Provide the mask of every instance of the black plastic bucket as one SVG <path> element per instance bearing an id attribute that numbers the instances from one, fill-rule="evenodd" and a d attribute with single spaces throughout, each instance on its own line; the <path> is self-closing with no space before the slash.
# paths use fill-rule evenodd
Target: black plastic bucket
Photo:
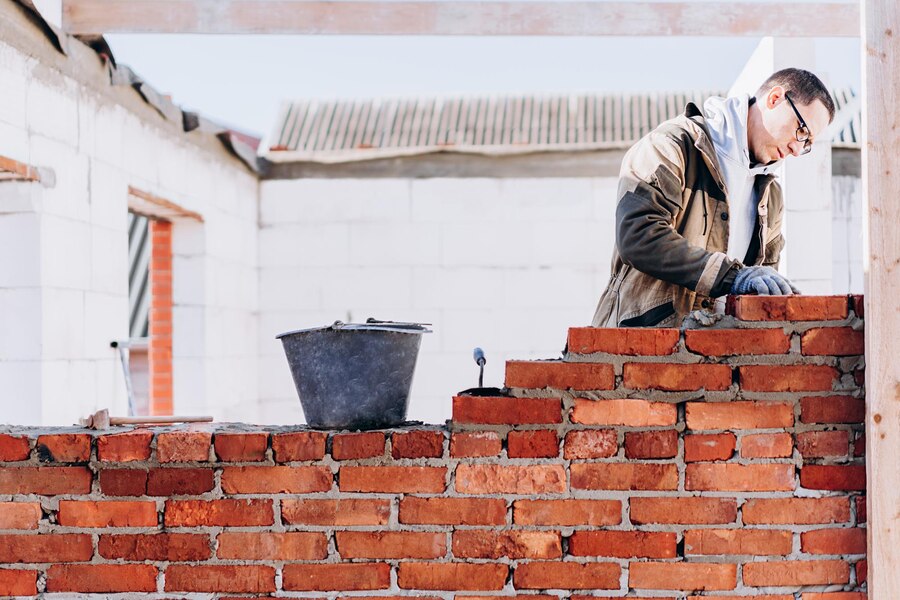
<path id="1" fill-rule="evenodd" d="M 422 334 L 431 332 L 424 324 L 370 321 L 364 324 L 346 324 L 338 321 L 329 326 L 283 333 L 277 336 L 282 342 L 306 421 L 310 427 L 322 429 L 375 429 L 397 426 L 405 421 L 410 391 Z"/>

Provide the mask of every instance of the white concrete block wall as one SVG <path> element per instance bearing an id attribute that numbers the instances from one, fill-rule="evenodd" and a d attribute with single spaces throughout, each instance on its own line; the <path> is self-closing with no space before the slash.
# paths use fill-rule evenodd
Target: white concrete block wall
<path id="1" fill-rule="evenodd" d="M 324 325 L 337 320 L 363 321 L 368 317 L 433 323 L 435 333 L 424 336 L 413 387 L 409 418 L 438 423 L 449 418 L 452 394 L 477 384 L 477 368 L 471 356 L 474 346 L 482 346 L 489 357 L 484 385 L 502 386 L 505 360 L 512 358 L 558 357 L 564 346 L 568 326 L 587 324 L 608 277 L 612 246 L 616 179 L 532 179 L 412 179 L 263 181 L 260 194 L 260 268 L 259 373 L 260 419 L 272 423 L 297 423 L 302 417 L 285 358 L 275 335 L 290 330 Z"/>
<path id="2" fill-rule="evenodd" d="M 0 311 L 0 422 L 67 425 L 82 415 L 106 406 L 121 414 L 127 409 L 124 381 L 118 356 L 108 343 L 128 337 L 127 240 L 128 185 L 159 195 L 204 216 L 205 223 L 176 222 L 174 227 L 175 277 L 175 407 L 248 421 L 256 414 L 257 387 L 257 179 L 237 161 L 188 142 L 186 134 L 151 123 L 56 69 L 44 69 L 32 58 L 11 45 L 0 43 L 0 154 L 49 170 L 53 175 L 42 184 L 0 182 L 0 308 L 16 309 Z"/>
<path id="3" fill-rule="evenodd" d="M 833 293 L 864 293 L 863 262 L 864 245 L 863 234 L 863 214 L 864 210 L 861 179 L 857 177 L 847 176 L 835 176 L 832 181 L 832 221 L 833 243 L 832 247 L 833 265 Z"/>

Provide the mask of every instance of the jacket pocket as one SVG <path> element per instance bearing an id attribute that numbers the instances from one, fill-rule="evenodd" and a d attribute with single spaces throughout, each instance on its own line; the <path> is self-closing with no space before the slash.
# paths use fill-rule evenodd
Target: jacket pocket
<path id="1" fill-rule="evenodd" d="M 656 325 L 675 314 L 674 302 L 670 301 L 652 308 L 639 315 L 623 320 L 617 324 L 621 327 L 650 327 Z"/>

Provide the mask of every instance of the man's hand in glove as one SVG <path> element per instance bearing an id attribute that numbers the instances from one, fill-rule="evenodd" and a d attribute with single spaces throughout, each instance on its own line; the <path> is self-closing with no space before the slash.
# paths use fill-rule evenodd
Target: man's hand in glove
<path id="1" fill-rule="evenodd" d="M 789 280 L 770 267 L 766 266 L 748 266 L 739 270 L 730 291 L 731 294 L 785 295 L 799 294 L 800 292 Z"/>

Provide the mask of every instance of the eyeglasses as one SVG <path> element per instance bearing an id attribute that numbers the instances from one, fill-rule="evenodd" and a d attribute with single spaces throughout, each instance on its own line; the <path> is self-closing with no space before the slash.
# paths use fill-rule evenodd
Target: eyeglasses
<path id="1" fill-rule="evenodd" d="M 788 92 L 786 92 L 785 97 L 796 115 L 800 125 L 795 132 L 796 140 L 803 143 L 803 147 L 800 155 L 804 155 L 810 152 L 812 147 L 811 135 L 808 127 L 803 118 L 791 99 Z"/>

